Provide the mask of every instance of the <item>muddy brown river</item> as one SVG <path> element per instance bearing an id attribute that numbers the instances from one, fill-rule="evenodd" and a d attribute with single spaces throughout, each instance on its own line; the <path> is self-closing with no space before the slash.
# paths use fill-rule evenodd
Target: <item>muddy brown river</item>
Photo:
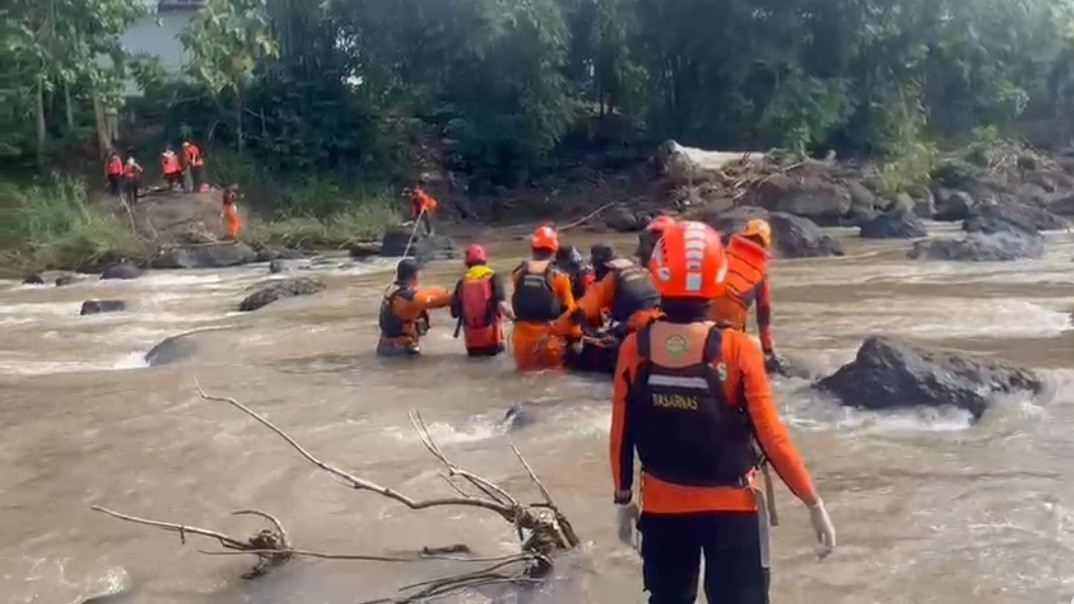
<path id="1" fill-rule="evenodd" d="M 76 604 L 104 590 L 124 591 L 114 602 L 165 604 L 345 604 L 390 595 L 399 586 L 466 569 L 461 563 L 426 561 L 407 564 L 298 560 L 255 582 L 238 578 L 251 562 L 245 557 L 209 557 L 196 550 L 215 545 L 113 520 L 89 510 L 94 503 L 140 516 L 215 528 L 244 537 L 260 525 L 228 513 L 253 506 L 279 515 L 297 548 L 343 553 L 390 554 L 461 541 L 487 556 L 516 552 L 517 540 L 503 520 L 482 510 L 439 508 L 416 513 L 374 494 L 351 491 L 299 458 L 285 443 L 231 406 L 198 399 L 193 377 L 209 392 L 239 398 L 284 428 L 315 453 L 356 473 L 416 496 L 450 495 L 435 463 L 413 435 L 406 411 L 419 409 L 447 454 L 466 467 L 538 500 L 507 446 L 512 438 L 531 461 L 586 543 L 573 581 L 550 585 L 536 603 L 642 603 L 639 559 L 615 539 L 607 454 L 610 383 L 572 375 L 515 375 L 511 359 L 467 360 L 446 314 L 437 314 L 421 360 L 388 362 L 374 357 L 377 303 L 395 262 L 350 263 L 342 258 L 312 269 L 329 283 L 329 290 L 315 297 L 287 300 L 246 315 L 234 311 L 249 287 L 268 278 L 265 266 L 201 272 L 152 272 L 132 282 L 90 281 L 62 288 L 0 283 L 0 603 Z M 807 357 L 828 373 L 851 358 L 864 336 L 890 334 L 1004 358 L 1041 369 L 1058 385 L 1050 400 L 1002 399 L 976 426 L 957 411 L 881 413 L 847 410 L 806 390 L 804 381 L 779 381 L 779 402 L 837 526 L 840 546 L 829 560 L 817 563 L 806 511 L 778 486 L 782 525 L 774 529 L 773 600 L 776 604 L 1016 603 L 1067 604 L 1074 595 L 1074 333 L 1074 241 L 1069 234 L 1052 234 L 1045 259 L 1012 263 L 922 263 L 905 260 L 906 242 L 867 243 L 836 229 L 848 241 L 846 258 L 778 261 L 774 268 L 775 335 L 782 351 Z M 158 341 L 206 327 L 183 341 L 191 356 L 171 364 L 149 368 L 143 357 Z M 500 421 L 507 409 L 524 400 L 541 404 L 536 422 L 508 433 Z M 126 299 L 127 313 L 78 317 L 83 299 Z M 448 285 L 458 277 L 458 261 L 433 264 L 425 281 Z M 499 269 L 515 265 L 522 250 L 514 242 L 489 249 Z"/>

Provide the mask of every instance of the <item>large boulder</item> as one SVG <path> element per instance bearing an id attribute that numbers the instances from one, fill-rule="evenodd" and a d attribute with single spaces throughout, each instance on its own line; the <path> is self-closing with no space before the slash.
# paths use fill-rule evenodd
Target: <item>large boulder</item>
<path id="1" fill-rule="evenodd" d="M 929 235 L 924 223 L 915 213 L 903 213 L 899 214 L 883 214 L 864 222 L 860 226 L 860 237 L 865 238 L 881 239 L 888 238 L 920 238 Z"/>
<path id="2" fill-rule="evenodd" d="M 974 208 L 971 214 L 963 223 L 963 230 L 969 232 L 979 232 L 989 234 L 1016 231 L 1032 233 L 1045 230 L 1057 230 L 1067 228 L 1068 224 L 1065 219 L 1043 208 L 1017 203 L 1007 203 L 994 205 L 979 205 Z"/>
<path id="3" fill-rule="evenodd" d="M 41 285 L 45 284 L 44 278 L 41 274 L 37 273 L 33 273 L 25 276 L 22 283 L 28 285 Z"/>
<path id="4" fill-rule="evenodd" d="M 852 181 L 846 184 L 846 189 L 850 196 L 851 202 L 849 213 L 851 217 L 858 217 L 870 215 L 876 211 L 877 207 L 877 200 L 876 196 L 873 192 L 860 182 L 856 181 Z"/>
<path id="5" fill-rule="evenodd" d="M 609 228 L 618 233 L 636 232 L 640 231 L 644 228 L 645 224 L 635 213 L 626 208 L 620 207 L 616 207 L 609 210 L 605 217 L 605 221 Z"/>
<path id="6" fill-rule="evenodd" d="M 118 300 L 90 300 L 83 303 L 80 311 L 80 315 L 87 315 L 103 313 L 120 312 L 126 310 L 126 305 L 124 301 Z"/>
<path id="7" fill-rule="evenodd" d="M 731 235 L 741 231 L 751 219 L 769 219 L 770 215 L 768 211 L 755 206 L 742 206 L 723 212 L 711 212 L 704 209 L 692 218 L 703 222 L 717 230 L 725 239 Z"/>
<path id="8" fill-rule="evenodd" d="M 885 201 L 883 205 L 883 209 L 885 213 L 897 215 L 913 213 L 916 206 L 916 202 L 908 193 L 900 192 L 890 199 Z"/>
<path id="9" fill-rule="evenodd" d="M 796 179 L 785 175 L 775 175 L 765 181 L 759 186 L 755 195 L 755 202 L 760 206 L 771 211 L 803 216 L 826 225 L 837 224 L 841 218 L 848 214 L 852 205 L 851 195 L 845 188 L 819 179 L 811 178 Z"/>
<path id="10" fill-rule="evenodd" d="M 269 267 L 269 272 L 272 274 L 277 274 L 286 271 L 286 264 L 281 260 L 277 259 L 270 262 Z"/>
<path id="11" fill-rule="evenodd" d="M 1010 261 L 1042 257 L 1044 250 L 1044 239 L 1040 234 L 1018 231 L 991 234 L 971 233 L 963 240 L 943 239 L 933 239 L 915 242 L 907 257 L 914 259 L 987 262 L 992 261 Z"/>
<path id="12" fill-rule="evenodd" d="M 785 258 L 797 258 L 835 256 L 843 256 L 844 252 L 841 244 L 822 232 L 816 224 L 807 218 L 780 212 L 774 212 L 769 215 L 769 220 L 773 233 L 773 250 L 777 256 Z"/>
<path id="13" fill-rule="evenodd" d="M 951 406 L 968 410 L 976 420 L 986 411 L 995 395 L 1022 392 L 1037 394 L 1044 388 L 1040 377 L 1030 370 L 988 359 L 920 347 L 886 337 L 872 336 L 863 343 L 855 359 L 832 375 L 819 381 L 817 386 L 834 394 L 846 405 L 877 410 L 883 410 L 923 406 L 935 407 Z"/>
<path id="14" fill-rule="evenodd" d="M 931 219 L 936 214 L 935 197 L 931 190 L 925 187 L 919 187 L 910 192 L 914 202 L 913 212 L 917 216 L 924 219 Z"/>
<path id="15" fill-rule="evenodd" d="M 969 193 L 961 191 L 954 191 L 941 188 L 935 193 L 935 202 L 936 210 L 933 218 L 938 221 L 955 222 L 967 220 L 976 203 Z"/>
<path id="16" fill-rule="evenodd" d="M 288 297 L 312 295 L 320 292 L 326 289 L 325 283 L 317 279 L 306 277 L 294 278 L 271 282 L 244 299 L 239 306 L 239 311 L 251 311 L 259 309 L 280 299 Z"/>
<path id="17" fill-rule="evenodd" d="M 1030 183 L 1023 183 L 1017 187 L 1015 195 L 1018 201 L 1029 205 L 1046 207 L 1051 197 L 1047 191 L 1042 187 L 1036 184 Z"/>
<path id="18" fill-rule="evenodd" d="M 449 237 L 436 235 L 414 234 L 411 226 L 398 227 L 400 228 L 389 229 L 384 233 L 379 251 L 381 256 L 392 257 L 411 256 L 423 262 L 435 259 L 443 259 L 452 258 L 457 255 L 457 250 L 453 240 Z"/>
<path id="19" fill-rule="evenodd" d="M 151 267 L 161 269 L 188 269 L 233 267 L 256 262 L 259 256 L 247 245 L 237 242 L 229 242 L 203 245 L 175 247 L 165 251 L 151 262 Z"/>
<path id="20" fill-rule="evenodd" d="M 1074 216 L 1074 194 L 1054 201 L 1049 204 L 1048 209 L 1055 214 L 1066 216 Z"/>
<path id="21" fill-rule="evenodd" d="M 142 276 L 143 271 L 137 267 L 129 263 L 124 262 L 110 265 L 103 270 L 101 277 L 102 280 L 116 280 L 114 279 L 125 280 L 134 279 Z"/>
<path id="22" fill-rule="evenodd" d="M 62 275 L 56 278 L 55 283 L 55 287 L 62 287 L 75 284 L 84 280 L 81 276 L 74 274 L 67 275 Z"/>
<path id="23" fill-rule="evenodd" d="M 283 248 L 263 248 L 257 251 L 257 262 L 271 262 L 275 260 L 294 260 L 306 258 L 311 255 L 310 253 L 299 249 Z"/>

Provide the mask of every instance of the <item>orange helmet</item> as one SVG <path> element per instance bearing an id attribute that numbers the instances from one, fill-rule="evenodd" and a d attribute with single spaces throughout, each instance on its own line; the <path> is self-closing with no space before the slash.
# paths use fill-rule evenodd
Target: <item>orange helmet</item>
<path id="1" fill-rule="evenodd" d="M 761 219 L 753 219 L 748 222 L 742 233 L 743 237 L 758 237 L 765 247 L 769 247 L 771 243 L 771 227 L 767 220 Z"/>
<path id="2" fill-rule="evenodd" d="M 558 235 L 554 228 L 550 226 L 542 226 L 536 229 L 531 239 L 531 248 L 535 250 L 547 250 L 553 252 L 558 251 L 559 247 Z"/>
<path id="3" fill-rule="evenodd" d="M 665 215 L 659 215 L 654 218 L 647 227 L 647 231 L 657 240 L 665 231 L 669 227 L 676 224 L 675 218 Z"/>
<path id="4" fill-rule="evenodd" d="M 669 226 L 656 246 L 649 265 L 657 289 L 662 297 L 713 299 L 722 292 L 722 286 L 727 270 L 727 264 L 724 250 L 719 234 L 705 223 L 689 221 L 676 223 Z"/>

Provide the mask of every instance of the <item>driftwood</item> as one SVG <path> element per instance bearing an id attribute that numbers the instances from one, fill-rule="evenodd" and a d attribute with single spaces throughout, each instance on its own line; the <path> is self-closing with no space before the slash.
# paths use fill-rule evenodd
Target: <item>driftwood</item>
<path id="1" fill-rule="evenodd" d="M 178 533 L 184 544 L 187 535 L 197 535 L 218 541 L 223 550 L 198 552 L 214 556 L 255 555 L 259 561 L 243 578 L 255 578 L 297 556 L 329 560 L 352 561 L 407 562 L 432 559 L 492 564 L 480 569 L 401 587 L 397 596 L 369 601 L 363 604 L 406 603 L 444 597 L 481 586 L 502 584 L 525 585 L 537 582 L 551 574 L 556 554 L 575 548 L 581 543 L 571 525 L 556 505 L 549 492 L 517 447 L 512 444 L 511 449 L 542 496 L 541 503 L 524 504 L 502 487 L 453 463 L 431 436 L 420 414 L 413 411 L 408 415 L 421 443 L 445 468 L 440 474 L 458 496 L 428 499 L 415 499 L 396 490 L 362 478 L 316 457 L 282 429 L 246 405 L 232 398 L 206 394 L 194 380 L 201 399 L 226 403 L 248 415 L 281 438 L 307 461 L 327 473 L 339 483 L 356 490 L 374 492 L 416 510 L 447 506 L 479 508 L 496 513 L 513 527 L 520 540 L 520 553 L 496 557 L 479 557 L 451 555 L 470 551 L 465 545 L 455 545 L 444 548 L 428 548 L 411 556 L 390 556 L 359 554 L 334 554 L 293 548 L 281 523 L 273 515 L 257 510 L 242 510 L 232 513 L 238 515 L 256 515 L 271 522 L 273 529 L 264 529 L 246 541 L 208 529 L 136 517 L 98 506 L 91 509 L 121 520 Z"/>
<path id="2" fill-rule="evenodd" d="M 574 228 L 585 223 L 601 213 L 613 207 L 621 205 L 619 201 L 612 201 L 603 205 L 586 215 L 578 219 L 560 227 L 557 230 L 561 232 Z"/>

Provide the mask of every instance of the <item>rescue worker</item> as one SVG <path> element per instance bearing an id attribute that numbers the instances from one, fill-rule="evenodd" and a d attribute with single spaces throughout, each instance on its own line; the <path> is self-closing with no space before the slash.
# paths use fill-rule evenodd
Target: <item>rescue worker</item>
<path id="1" fill-rule="evenodd" d="M 571 281 L 572 293 L 576 300 L 582 297 L 590 285 L 596 281 L 593 267 L 573 245 L 560 248 L 557 252 L 555 263 L 558 268 L 567 274 Z"/>
<path id="2" fill-rule="evenodd" d="M 452 300 L 451 293 L 442 288 L 419 289 L 420 273 L 420 266 L 416 259 L 406 258 L 398 263 L 395 282 L 383 298 L 379 316 L 379 324 L 381 335 L 377 349 L 377 356 L 420 356 L 420 339 L 428 330 L 430 325 L 428 311 L 449 306 Z"/>
<path id="3" fill-rule="evenodd" d="M 597 280 L 578 301 L 575 309 L 562 315 L 553 326 L 553 333 L 564 336 L 581 326 L 586 334 L 582 341 L 582 346 L 574 345 L 568 363 L 572 368 L 611 374 L 614 370 L 620 343 L 626 335 L 646 325 L 658 316 L 660 297 L 648 272 L 629 259 L 618 257 L 610 245 L 598 243 L 591 248 L 591 260 Z M 606 316 L 608 321 L 607 329 L 598 332 L 592 329 L 592 325 L 603 323 Z"/>
<path id="4" fill-rule="evenodd" d="M 552 333 L 552 324 L 563 312 L 573 310 L 575 305 L 569 278 L 555 266 L 553 260 L 559 248 L 558 235 L 551 226 L 543 226 L 536 229 L 531 239 L 532 259 L 523 263 L 512 272 L 513 287 L 512 306 L 516 318 L 512 336 L 512 348 L 518 370 L 525 371 L 562 367 L 565 339 Z M 580 338 L 580 330 L 575 329 L 567 336 Z"/>
<path id="5" fill-rule="evenodd" d="M 639 244 L 636 252 L 642 267 L 647 267 L 654 247 L 665 229 L 671 225 L 675 224 L 675 220 L 669 216 L 663 215 L 659 215 L 652 219 L 648 226 L 639 235 Z"/>
<path id="6" fill-rule="evenodd" d="M 739 331 L 746 331 L 750 306 L 756 302 L 756 315 L 761 347 L 769 367 L 777 364 L 771 327 L 771 299 L 769 282 L 767 276 L 767 262 L 770 257 L 771 231 L 769 223 L 762 219 L 756 219 L 748 222 L 742 233 L 731 237 L 727 245 L 728 270 L 723 293 L 713 301 L 711 320 L 724 323 Z"/>
<path id="7" fill-rule="evenodd" d="M 190 141 L 183 141 L 182 146 L 183 172 L 185 190 L 189 193 L 197 192 L 201 185 L 201 175 L 204 168 L 204 158 L 199 147 Z"/>
<path id="8" fill-rule="evenodd" d="M 223 193 L 221 217 L 227 220 L 227 239 L 231 241 L 236 241 L 241 224 L 237 212 L 236 202 L 237 200 L 237 185 L 233 185 L 226 188 Z"/>
<path id="9" fill-rule="evenodd" d="M 464 257 L 466 272 L 456 285 L 451 301 L 451 315 L 458 320 L 455 337 L 462 331 L 467 352 L 470 357 L 496 356 L 504 351 L 504 341 L 503 318 L 514 320 L 514 314 L 506 299 L 505 288 L 502 276 L 487 266 L 487 253 L 481 245 L 471 245 L 466 249 Z"/>
<path id="10" fill-rule="evenodd" d="M 171 147 L 167 147 L 161 157 L 161 171 L 164 179 L 169 191 L 173 191 L 177 185 L 181 184 L 182 174 L 182 167 L 178 156 Z"/>
<path id="11" fill-rule="evenodd" d="M 745 334 L 708 321 L 711 301 L 720 293 L 727 265 L 719 233 L 701 222 L 684 222 L 668 227 L 656 248 L 649 267 L 662 300 L 664 316 L 626 339 L 621 348 L 614 381 L 610 457 L 620 540 L 633 544 L 634 521 L 640 531 L 644 584 L 651 604 L 692 604 L 697 596 L 702 553 L 705 560 L 704 588 L 709 602 L 724 604 L 768 604 L 769 576 L 767 554 L 767 502 L 755 484 L 759 466 L 769 462 L 793 493 L 806 505 L 819 543 L 817 554 L 823 559 L 835 546 L 835 531 L 810 475 L 777 412 L 759 349 Z M 640 512 L 633 502 L 635 450 L 641 463 Z"/>
<path id="12" fill-rule="evenodd" d="M 130 205 L 137 203 L 141 179 L 144 174 L 144 170 L 136 160 L 133 155 L 133 151 L 128 150 L 127 157 L 124 163 L 123 172 L 123 193 L 126 198 L 126 202 Z"/>
<path id="13" fill-rule="evenodd" d="M 419 181 L 418 185 L 410 193 L 412 206 L 411 207 L 411 219 L 416 222 L 415 229 L 419 226 L 423 227 L 426 236 L 430 236 L 434 235 L 434 227 L 432 218 L 438 205 L 436 199 L 426 193 L 421 187 L 425 181 Z"/>
<path id="14" fill-rule="evenodd" d="M 118 197 L 121 195 L 121 186 L 124 170 L 124 166 L 123 161 L 117 153 L 111 152 L 107 158 L 105 166 L 105 173 L 109 186 L 109 190 L 113 196 Z"/>

